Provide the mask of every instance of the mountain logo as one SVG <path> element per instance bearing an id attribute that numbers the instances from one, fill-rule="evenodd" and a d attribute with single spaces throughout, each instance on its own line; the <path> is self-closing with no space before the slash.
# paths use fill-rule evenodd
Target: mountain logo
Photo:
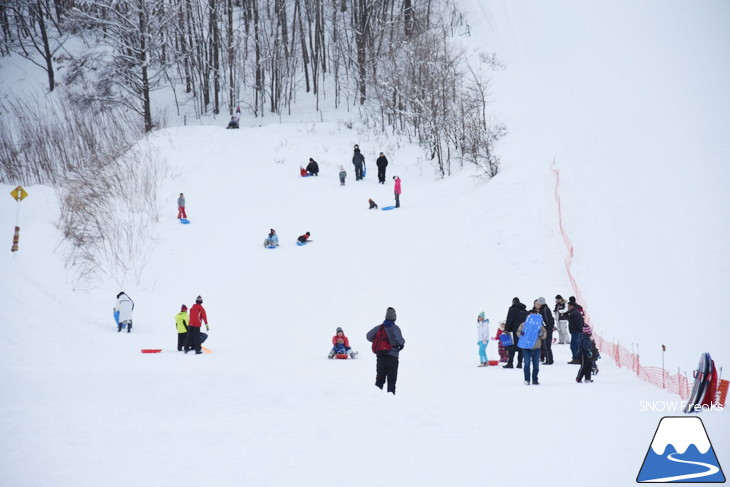
<path id="1" fill-rule="evenodd" d="M 639 473 L 636 479 L 637 483 L 659 483 L 682 482 L 713 483 L 724 483 L 726 480 L 701 419 L 697 417 L 664 417 L 660 421 Z"/>

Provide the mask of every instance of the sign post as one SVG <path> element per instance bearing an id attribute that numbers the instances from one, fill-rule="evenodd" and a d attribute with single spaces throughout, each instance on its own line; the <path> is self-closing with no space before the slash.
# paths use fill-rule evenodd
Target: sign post
<path id="1" fill-rule="evenodd" d="M 11 252 L 15 252 L 18 251 L 19 235 L 20 230 L 19 223 L 19 214 L 20 202 L 29 195 L 22 186 L 18 186 L 10 192 L 11 196 L 15 199 L 17 203 L 16 216 L 16 222 L 14 234 L 13 239 L 13 244 L 11 248 Z"/>

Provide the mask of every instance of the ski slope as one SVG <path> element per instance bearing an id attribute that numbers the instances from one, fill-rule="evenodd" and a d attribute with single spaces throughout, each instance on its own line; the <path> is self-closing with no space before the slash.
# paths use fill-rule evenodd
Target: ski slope
<path id="1" fill-rule="evenodd" d="M 419 150 L 345 124 L 347 114 L 329 114 L 326 123 L 289 121 L 226 131 L 223 126 L 178 127 L 156 132 L 150 139 L 171 170 L 160 199 L 170 204 L 159 227 L 148 229 L 156 244 L 138 279 L 113 275 L 98 289 L 75 291 L 58 253 L 58 208 L 52 189 L 32 185 L 20 207 L 21 251 L 0 253 L 0 323 L 5 324 L 0 349 L 0 433 L 2 484 L 10 486 L 258 486 L 391 483 L 399 485 L 545 484 L 614 486 L 634 482 L 660 418 L 673 413 L 642 410 L 642 401 L 678 406 L 678 399 L 603 361 L 594 384 L 577 384 L 566 346 L 555 345 L 556 365 L 540 368 L 540 386 L 523 386 L 521 369 L 477 368 L 476 316 L 484 310 L 494 330 L 515 295 L 530 305 L 538 296 L 572 295 L 563 260 L 567 252 L 558 229 L 552 161 L 560 171 L 564 219 L 575 249 L 574 271 L 597 332 L 641 347 L 642 361 L 660 366 L 659 346 L 667 344 L 667 369 L 692 370 L 700 353 L 708 350 L 719 365 L 729 363 L 721 304 L 730 287 L 728 170 L 730 134 L 726 29 L 728 7 L 722 3 L 651 2 L 637 6 L 630 2 L 466 2 L 474 36 L 465 42 L 496 51 L 508 66 L 494 80 L 495 107 L 511 132 L 500 146 L 504 170 L 488 183 L 465 172 L 441 182 L 419 163 Z M 407 345 L 402 353 L 396 397 L 374 388 L 375 360 L 363 335 L 383 320 L 386 307 L 394 306 Z M 175 352 L 174 314 L 202 294 L 211 325 L 208 356 Z M 701 416 L 721 465 L 730 463 L 730 429 L 723 411 Z M 134 332 L 117 334 L 110 311 L 120 289 L 136 301 Z M 360 355 L 357 360 L 331 361 L 326 358 L 336 326 L 341 326 Z M 392 175 L 403 179 L 402 209 L 388 212 L 367 210 L 369 197 L 382 206 L 392 203 Z M 0 198 L 0 218 L 10 244 L 17 207 L 9 196 Z M 358 143 L 370 168 L 366 180 L 355 183 L 350 149 Z M 390 160 L 386 185 L 378 185 L 373 161 L 381 149 Z M 312 156 L 320 164 L 320 176 L 300 179 L 297 169 Z M 176 222 L 176 197 L 184 191 L 191 225 Z M 268 251 L 261 246 L 269 228 L 277 229 L 282 247 Z M 308 230 L 315 242 L 300 249 L 293 242 Z M 348 170 L 347 186 L 339 186 L 337 172 L 341 163 Z M 162 354 L 140 354 L 141 348 L 165 348 Z M 496 341 L 488 347 L 489 359 L 497 359 Z M 15 186 L 0 185 L 0 196 Z"/>

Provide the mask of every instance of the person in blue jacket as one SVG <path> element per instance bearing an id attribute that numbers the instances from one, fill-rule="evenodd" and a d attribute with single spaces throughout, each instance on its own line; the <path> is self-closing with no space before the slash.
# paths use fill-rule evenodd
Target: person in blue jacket
<path id="1" fill-rule="evenodd" d="M 264 246 L 267 247 L 275 247 L 279 246 L 279 242 L 278 237 L 274 229 L 270 229 L 270 232 L 264 242 Z"/>
<path id="2" fill-rule="evenodd" d="M 579 335 L 577 347 L 581 365 L 580 369 L 576 378 L 576 383 L 582 383 L 584 378 L 586 383 L 590 383 L 594 381 L 591 379 L 592 367 L 594 358 L 593 355 L 592 330 L 590 326 L 586 324 L 582 329 L 582 333 Z"/>

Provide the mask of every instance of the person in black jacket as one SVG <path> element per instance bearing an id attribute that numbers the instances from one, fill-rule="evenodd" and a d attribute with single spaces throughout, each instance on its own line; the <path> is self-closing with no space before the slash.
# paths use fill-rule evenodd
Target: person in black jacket
<path id="1" fill-rule="evenodd" d="M 377 160 L 376 159 L 376 163 L 378 170 L 378 182 L 381 184 L 385 184 L 386 172 L 386 168 L 388 164 L 388 160 L 381 151 Z"/>
<path id="2" fill-rule="evenodd" d="M 568 364 L 582 364 L 578 353 L 578 346 L 580 335 L 585 324 L 584 319 L 583 308 L 575 302 L 575 298 L 571 297 L 568 303 L 568 330 L 571 336 L 570 346 L 572 355 L 572 359 Z"/>
<path id="3" fill-rule="evenodd" d="M 542 341 L 542 348 L 541 352 L 544 357 L 544 362 L 547 366 L 553 364 L 553 355 L 551 347 L 553 339 L 553 332 L 555 329 L 555 322 L 551 311 L 544 297 L 540 297 L 536 300 L 537 308 L 543 319 L 547 333 L 546 339 Z"/>
<path id="4" fill-rule="evenodd" d="M 352 160 L 355 170 L 356 181 L 363 179 L 363 170 L 365 162 L 364 156 L 361 154 L 359 146 L 355 144 L 354 148 L 354 152 Z"/>
<path id="5" fill-rule="evenodd" d="M 508 313 L 505 324 L 505 333 L 511 333 L 513 338 L 513 345 L 509 347 L 509 355 L 507 364 L 502 367 L 505 368 L 514 368 L 514 364 L 513 364 L 515 352 L 518 354 L 517 364 L 517 368 L 522 368 L 523 354 L 522 350 L 517 345 L 518 338 L 516 334 L 518 328 L 526 319 L 528 313 L 525 304 L 521 303 L 518 297 L 512 299 L 512 304 L 508 310 Z"/>
<path id="6" fill-rule="evenodd" d="M 318 163 L 312 158 L 310 158 L 306 170 L 309 174 L 313 175 L 318 176 L 319 170 Z"/>

